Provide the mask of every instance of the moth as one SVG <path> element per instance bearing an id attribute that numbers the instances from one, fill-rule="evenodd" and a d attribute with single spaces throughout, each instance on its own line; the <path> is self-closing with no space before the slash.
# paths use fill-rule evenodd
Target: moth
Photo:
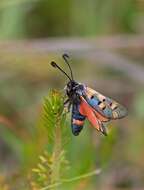
<path id="1" fill-rule="evenodd" d="M 71 127 L 73 135 L 78 136 L 82 130 L 83 128 L 85 119 L 88 119 L 90 123 L 91 123 L 93 127 L 106 136 L 108 135 L 105 123 L 111 120 L 121 119 L 127 115 L 127 109 L 122 105 L 110 98 L 105 96 L 89 87 L 84 84 L 79 83 L 74 80 L 73 73 L 69 63 L 69 57 L 67 54 L 63 54 L 62 56 L 65 62 L 68 66 L 70 71 L 70 75 L 69 75 L 59 66 L 53 61 L 52 60 L 51 65 L 55 68 L 59 69 L 69 80 L 65 88 L 66 92 L 67 98 L 64 103 L 64 105 L 68 105 L 69 112 L 72 105 L 71 123 Z"/>

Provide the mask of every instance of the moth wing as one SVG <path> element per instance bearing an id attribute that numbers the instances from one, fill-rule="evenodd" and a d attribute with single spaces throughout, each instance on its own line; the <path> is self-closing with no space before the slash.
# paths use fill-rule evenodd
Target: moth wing
<path id="1" fill-rule="evenodd" d="M 85 115 L 90 122 L 94 128 L 95 128 L 99 131 L 100 131 L 105 135 L 107 135 L 104 127 L 102 122 L 108 121 L 108 119 L 100 114 L 92 108 L 82 96 L 81 97 L 81 102 L 80 106 L 79 111 L 82 115 Z"/>
<path id="2" fill-rule="evenodd" d="M 91 107 L 100 114 L 105 117 L 109 119 L 119 119 L 125 117 L 127 114 L 127 109 L 123 106 L 117 102 L 110 98 L 105 96 L 94 90 L 88 87 L 87 86 L 85 90 L 86 96 L 86 100 Z"/>

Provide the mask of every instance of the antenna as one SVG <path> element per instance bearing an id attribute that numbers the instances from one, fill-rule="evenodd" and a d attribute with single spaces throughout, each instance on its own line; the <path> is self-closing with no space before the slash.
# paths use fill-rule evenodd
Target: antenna
<path id="1" fill-rule="evenodd" d="M 71 78 L 73 81 L 73 75 L 72 70 L 68 61 L 69 57 L 69 55 L 67 54 L 63 54 L 62 56 L 64 60 L 68 66 L 70 70 L 71 74 Z"/>
<path id="2" fill-rule="evenodd" d="M 58 68 L 62 73 L 66 75 L 69 80 L 72 81 L 72 80 L 66 72 L 64 72 L 64 70 L 59 67 L 53 60 L 51 63 L 51 64 L 54 68 Z"/>

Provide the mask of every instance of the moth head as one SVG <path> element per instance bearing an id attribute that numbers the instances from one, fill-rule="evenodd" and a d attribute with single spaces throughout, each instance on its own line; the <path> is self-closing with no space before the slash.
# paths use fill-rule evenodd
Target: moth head
<path id="1" fill-rule="evenodd" d="M 71 81 L 69 81 L 66 86 L 67 91 L 70 91 L 75 89 L 75 87 L 79 85 L 79 83 L 73 80 Z"/>

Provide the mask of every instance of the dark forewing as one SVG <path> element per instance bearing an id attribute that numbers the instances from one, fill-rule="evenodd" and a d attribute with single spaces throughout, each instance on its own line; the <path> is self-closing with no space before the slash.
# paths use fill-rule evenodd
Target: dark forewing
<path id="1" fill-rule="evenodd" d="M 85 90 L 86 96 L 86 100 L 90 106 L 98 112 L 105 117 L 109 118 L 110 119 L 119 119 L 125 117 L 127 114 L 127 109 L 123 106 L 110 98 L 107 97 L 92 89 L 88 87 L 86 87 Z"/>

